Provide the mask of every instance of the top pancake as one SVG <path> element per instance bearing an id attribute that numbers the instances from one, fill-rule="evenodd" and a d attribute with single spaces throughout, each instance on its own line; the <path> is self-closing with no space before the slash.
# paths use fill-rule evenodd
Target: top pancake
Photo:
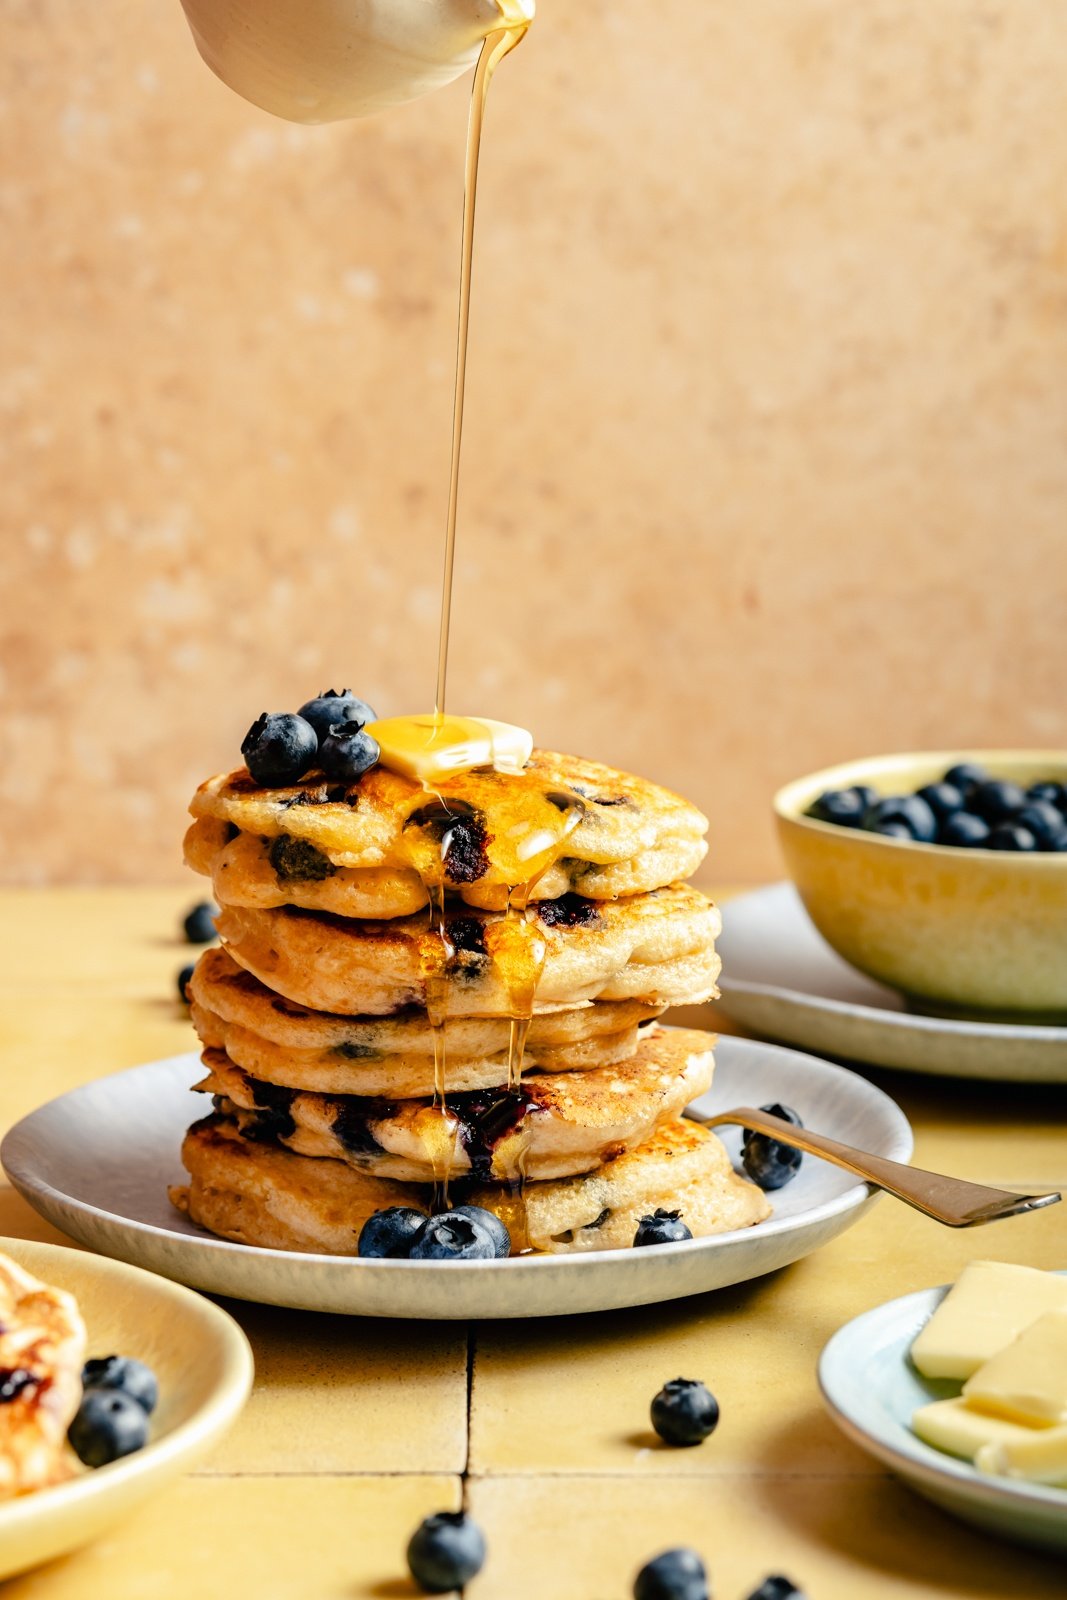
<path id="1" fill-rule="evenodd" d="M 505 843 L 516 814 L 516 778 L 484 768 L 458 775 L 430 793 L 413 780 L 378 766 L 351 785 L 330 784 L 316 771 L 288 788 L 257 786 L 245 768 L 207 780 L 198 790 L 190 807 L 193 817 L 231 826 L 225 830 L 192 827 L 186 845 L 189 864 L 215 878 L 218 894 L 231 904 L 265 907 L 293 904 L 346 916 L 385 917 L 408 915 L 426 900 L 421 877 L 411 863 L 411 829 L 438 795 L 458 813 L 453 844 L 444 857 L 444 887 L 480 909 L 503 909 L 512 875 L 507 868 Z M 577 757 L 535 750 L 522 778 L 530 793 L 577 795 L 584 804 L 583 815 L 566 840 L 561 857 L 545 870 L 531 891 L 534 898 L 553 899 L 573 891 L 591 899 L 610 899 L 663 887 L 692 873 L 704 857 L 707 819 L 683 798 L 642 778 Z M 231 828 L 269 845 L 256 847 L 229 838 Z M 299 847 L 270 850 L 269 842 L 285 837 Z"/>

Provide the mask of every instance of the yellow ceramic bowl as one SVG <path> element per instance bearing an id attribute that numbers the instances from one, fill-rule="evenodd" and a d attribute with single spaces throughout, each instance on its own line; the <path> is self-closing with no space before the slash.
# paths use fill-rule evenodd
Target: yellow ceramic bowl
<path id="1" fill-rule="evenodd" d="M 236 1418 L 249 1394 L 253 1370 L 252 1355 L 244 1334 L 226 1313 L 196 1293 L 140 1269 L 71 1248 L 0 1238 L 0 1249 L 43 1280 L 75 1294 L 87 1328 L 89 1356 L 123 1353 L 147 1361 L 159 1378 L 160 1402 L 152 1418 L 150 1442 L 143 1450 L 103 1468 L 85 1472 L 69 1482 L 0 1504 L 0 1579 L 52 1559 L 91 1541 L 135 1510 L 150 1495 L 200 1461 Z"/>
<path id="2" fill-rule="evenodd" d="M 973 1011 L 1063 1014 L 1067 1011 L 1067 853 L 1025 854 L 921 844 L 820 822 L 803 815 L 819 794 L 862 782 L 884 796 L 905 794 L 939 778 L 957 761 L 977 761 L 994 777 L 1012 779 L 1025 786 L 1043 779 L 1067 781 L 1067 755 L 1062 751 L 954 751 L 875 757 L 824 770 L 786 785 L 773 800 L 779 835 L 789 870 L 808 912 L 823 937 L 851 964 L 881 981 L 935 1006 Z"/>

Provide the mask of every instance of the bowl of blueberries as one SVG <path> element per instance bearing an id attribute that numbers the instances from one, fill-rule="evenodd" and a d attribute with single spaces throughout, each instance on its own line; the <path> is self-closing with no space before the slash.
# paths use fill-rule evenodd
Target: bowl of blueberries
<path id="1" fill-rule="evenodd" d="M 908 996 L 914 1007 L 947 1015 L 975 1013 L 1060 1022 L 1067 1013 L 1067 751 L 980 751 L 969 753 L 901 754 L 863 759 L 822 771 L 786 785 L 773 800 L 778 830 L 788 869 L 810 917 L 827 942 L 853 966 Z"/>

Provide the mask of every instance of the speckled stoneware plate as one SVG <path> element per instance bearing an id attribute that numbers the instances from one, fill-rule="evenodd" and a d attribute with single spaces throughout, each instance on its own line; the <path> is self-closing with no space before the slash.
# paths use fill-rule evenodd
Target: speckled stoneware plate
<path id="1" fill-rule="evenodd" d="M 734 1284 L 780 1268 L 811 1252 L 853 1224 L 875 1196 L 849 1174 L 809 1156 L 796 1180 L 771 1197 L 775 1214 L 754 1228 L 654 1248 L 466 1263 L 410 1262 L 290 1253 L 229 1243 L 208 1234 L 173 1210 L 167 1199 L 167 1184 L 184 1180 L 178 1152 L 186 1126 L 204 1113 L 204 1100 L 189 1089 L 203 1071 L 192 1053 L 116 1074 L 62 1096 L 26 1117 L 4 1139 L 0 1159 L 11 1181 L 35 1208 L 66 1233 L 100 1251 L 214 1293 L 297 1308 L 373 1316 L 433 1319 L 512 1318 L 599 1311 L 669 1300 Z M 906 1162 L 912 1150 L 912 1134 L 903 1113 L 888 1096 L 844 1068 L 771 1045 L 726 1038 L 718 1045 L 715 1084 L 695 1105 L 707 1111 L 785 1100 L 819 1131 L 890 1158 Z M 725 1129 L 724 1142 L 737 1162 L 741 1130 Z"/>
<path id="2" fill-rule="evenodd" d="M 253 1362 L 247 1339 L 231 1317 L 202 1297 L 134 1267 L 65 1247 L 0 1238 L 0 1250 L 45 1282 L 73 1293 L 87 1328 L 89 1356 L 123 1353 L 146 1361 L 157 1374 L 161 1391 L 148 1445 L 136 1454 L 63 1483 L 0 1505 L 0 1580 L 87 1544 L 126 1517 L 155 1492 L 203 1459 L 241 1411 L 252 1384 Z"/>
<path id="3" fill-rule="evenodd" d="M 1067 1550 L 1067 1490 L 993 1477 L 924 1443 L 911 1432 L 910 1419 L 919 1405 L 960 1392 L 958 1384 L 925 1381 L 908 1360 L 912 1341 L 949 1290 L 945 1286 L 904 1296 L 864 1313 L 843 1326 L 826 1345 L 819 1362 L 819 1380 L 827 1406 L 838 1425 L 855 1443 L 889 1467 L 919 1493 L 965 1521 L 1012 1540 L 1041 1548 Z"/>
<path id="4" fill-rule="evenodd" d="M 1067 1027 L 943 1017 L 910 1012 L 903 996 L 865 976 L 838 956 L 815 929 L 791 883 L 780 883 L 731 900 L 723 908 L 724 929 L 717 945 L 723 960 L 721 1008 L 744 1027 L 792 1045 L 849 1060 L 931 1074 L 1000 1081 L 1067 1083 Z"/>

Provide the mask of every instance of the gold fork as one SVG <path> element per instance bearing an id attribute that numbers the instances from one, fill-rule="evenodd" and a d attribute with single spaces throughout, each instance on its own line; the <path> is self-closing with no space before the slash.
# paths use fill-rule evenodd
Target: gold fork
<path id="1" fill-rule="evenodd" d="M 710 1116 L 689 1108 L 684 1116 L 708 1128 L 726 1124 L 739 1125 L 838 1165 L 940 1222 L 958 1228 L 981 1225 L 1013 1215 L 1034 1211 L 1062 1200 L 1059 1192 L 1032 1195 L 1000 1190 L 902 1164 L 853 1147 L 787 1121 L 765 1111 L 747 1107 L 739 1107 Z"/>

